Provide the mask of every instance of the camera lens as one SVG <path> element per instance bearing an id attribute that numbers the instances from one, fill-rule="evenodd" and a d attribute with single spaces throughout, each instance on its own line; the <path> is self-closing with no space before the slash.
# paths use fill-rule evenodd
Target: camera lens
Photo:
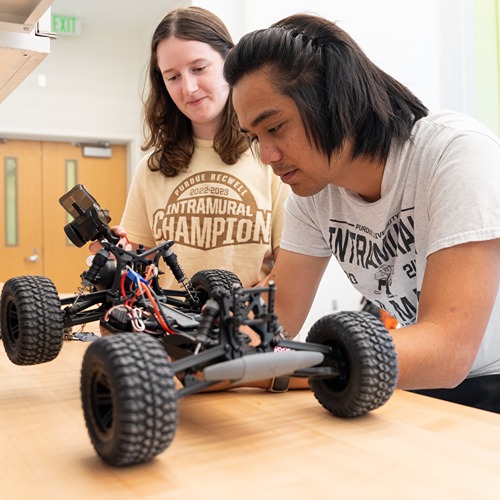
<path id="1" fill-rule="evenodd" d="M 88 240 L 84 238 L 73 223 L 68 223 L 64 228 L 65 233 L 69 240 L 76 246 L 80 248 L 83 247 Z"/>

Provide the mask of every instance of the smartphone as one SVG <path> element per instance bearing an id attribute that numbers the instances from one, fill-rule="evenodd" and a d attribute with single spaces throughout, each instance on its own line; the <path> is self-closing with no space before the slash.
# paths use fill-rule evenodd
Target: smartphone
<path id="1" fill-rule="evenodd" d="M 59 201 L 63 208 L 72 216 L 76 219 L 79 216 L 84 214 L 94 205 L 100 206 L 95 199 L 86 189 L 83 185 L 77 184 L 69 191 L 67 193 L 60 197 Z"/>

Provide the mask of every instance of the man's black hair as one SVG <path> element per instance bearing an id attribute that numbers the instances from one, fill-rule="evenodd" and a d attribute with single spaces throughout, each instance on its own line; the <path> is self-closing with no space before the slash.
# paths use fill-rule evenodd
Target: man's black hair
<path id="1" fill-rule="evenodd" d="M 321 17 L 307 14 L 297 14 L 284 19 L 267 29 L 255 31 L 244 36 L 229 53 L 224 66 L 224 75 L 230 86 L 234 87 L 242 77 L 258 70 L 264 70 L 280 93 L 293 99 L 299 110 L 309 141 L 330 158 L 334 152 L 340 151 L 346 138 L 354 142 L 353 158 L 368 154 L 372 159 L 387 160 L 392 139 L 402 143 L 409 138 L 414 123 L 429 112 L 422 102 L 403 85 L 375 65 L 347 33 L 335 24 Z"/>

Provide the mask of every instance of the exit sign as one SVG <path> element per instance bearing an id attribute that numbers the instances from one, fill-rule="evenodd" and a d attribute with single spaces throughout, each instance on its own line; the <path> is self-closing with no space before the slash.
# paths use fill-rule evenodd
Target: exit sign
<path id="1" fill-rule="evenodd" d="M 52 14 L 52 31 L 59 35 L 64 36 L 81 36 L 81 20 L 74 16 L 63 15 L 57 14 Z"/>

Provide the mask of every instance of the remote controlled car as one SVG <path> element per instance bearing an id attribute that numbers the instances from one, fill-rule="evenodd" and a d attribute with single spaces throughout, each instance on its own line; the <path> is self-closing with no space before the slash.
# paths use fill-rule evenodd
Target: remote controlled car
<path id="1" fill-rule="evenodd" d="M 110 216 L 80 184 L 60 198 L 60 203 L 74 219 L 64 229 L 69 239 L 80 248 L 90 241 L 99 241 L 101 246 L 87 270 L 81 274 L 82 288 L 73 296 L 61 299 L 51 279 L 43 276 L 23 276 L 9 279 L 3 287 L 0 306 L 2 340 L 9 359 L 15 364 L 26 365 L 49 362 L 59 354 L 65 337 L 73 326 L 99 321 L 103 335 L 89 345 L 84 356 L 81 372 L 81 398 L 88 433 L 97 454 L 106 462 L 117 467 L 147 462 L 167 448 L 177 431 L 179 398 L 200 392 L 223 381 L 231 386 L 267 379 L 279 380 L 290 375 L 307 378 L 314 395 L 323 407 L 338 417 L 357 417 L 377 408 L 388 400 L 395 389 L 398 375 L 397 360 L 391 337 L 379 319 L 366 312 L 343 312 L 326 316 L 313 325 L 305 342 L 285 340 L 274 309 L 275 285 L 244 289 L 236 275 L 226 270 L 201 270 L 189 279 L 185 276 L 169 241 L 150 249 L 127 250 L 109 227 Z M 161 289 L 159 277 L 162 260 L 182 286 L 183 291 Z"/>

